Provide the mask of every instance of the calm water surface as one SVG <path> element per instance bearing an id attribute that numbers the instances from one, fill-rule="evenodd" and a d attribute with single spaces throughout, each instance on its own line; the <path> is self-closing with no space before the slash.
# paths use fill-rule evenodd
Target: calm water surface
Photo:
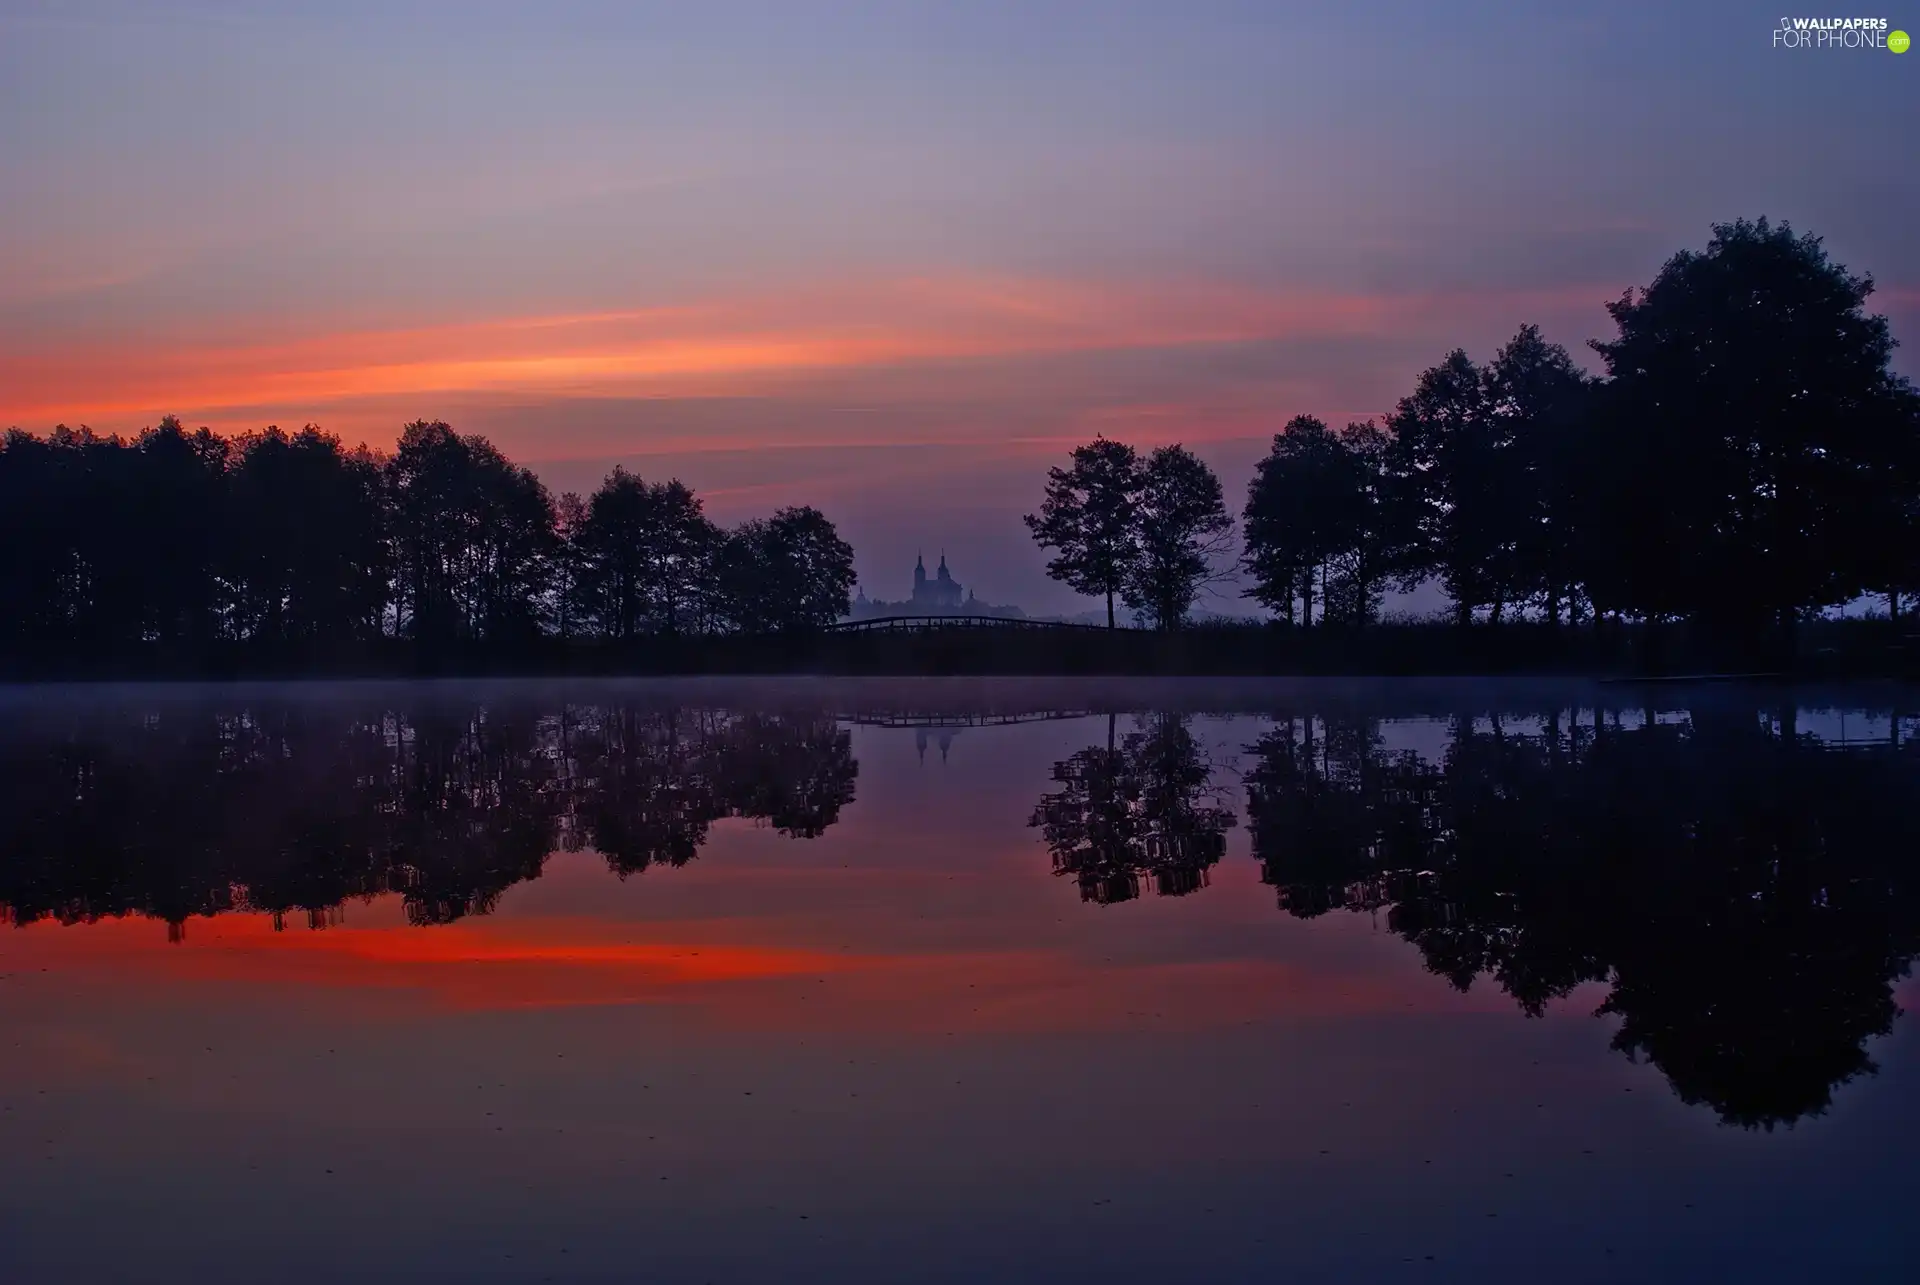
<path id="1" fill-rule="evenodd" d="M 1920 949 L 1920 726 L 1899 691 L 1462 684 L 799 683 L 40 689 L 0 691 L 0 1138 L 0 1277 L 8 1281 L 1582 1281 L 1914 1279 L 1920 1068 L 1907 963 Z"/>

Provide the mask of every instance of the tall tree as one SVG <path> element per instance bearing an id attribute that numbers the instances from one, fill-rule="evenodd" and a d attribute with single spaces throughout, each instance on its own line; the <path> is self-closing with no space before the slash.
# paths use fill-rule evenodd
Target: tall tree
<path id="1" fill-rule="evenodd" d="M 650 569 L 649 547 L 655 540 L 656 515 L 648 487 L 640 477 L 617 465 L 589 500 L 585 521 L 578 535 L 585 562 L 584 580 L 602 636 L 621 641 L 646 631 Z"/>
<path id="2" fill-rule="evenodd" d="M 341 640 L 378 635 L 389 585 L 379 462 L 366 449 L 344 452 L 340 440 L 310 425 L 291 437 L 276 427 L 238 439 L 232 473 L 228 525 L 236 636 L 281 641 Z"/>
<path id="3" fill-rule="evenodd" d="M 1115 627 L 1114 599 L 1126 587 L 1136 559 L 1137 510 L 1141 487 L 1141 467 L 1133 447 L 1101 437 L 1074 450 L 1070 467 L 1050 469 L 1040 512 L 1023 518 L 1038 545 L 1057 551 L 1047 564 L 1047 574 L 1081 594 L 1106 598 L 1108 628 Z"/>
<path id="4" fill-rule="evenodd" d="M 1342 441 L 1317 417 L 1302 415 L 1292 418 L 1274 438 L 1270 453 L 1256 465 L 1244 511 L 1246 549 L 1243 564 L 1253 583 L 1244 593 L 1293 622 L 1296 601 L 1302 609 L 1301 623 L 1311 626 L 1316 595 L 1326 582 L 1329 564 L 1354 543 L 1357 477 Z"/>
<path id="5" fill-rule="evenodd" d="M 1503 479 L 1518 520 L 1506 537 L 1512 543 L 1512 584 L 1506 587 L 1507 598 L 1525 597 L 1538 603 L 1550 623 L 1577 611 L 1581 594 L 1577 539 L 1578 512 L 1582 479 L 1578 450 L 1588 404 L 1589 380 L 1562 346 L 1545 342 L 1537 326 L 1525 325 L 1482 372 L 1491 415 L 1501 429 L 1497 436 L 1514 458 Z"/>
<path id="6" fill-rule="evenodd" d="M 1866 552 L 1865 582 L 1868 589 L 1886 596 L 1890 620 L 1901 621 L 1904 606 L 1911 610 L 1920 596 L 1920 450 L 1913 450 L 1903 462 L 1889 467 L 1881 485 L 1874 487 L 1872 499 L 1853 511 L 1855 529 L 1848 539 Z M 1896 389 L 1885 408 L 1888 438 L 1901 443 L 1920 444 L 1920 392 L 1910 388 Z"/>
<path id="7" fill-rule="evenodd" d="M 222 632 L 223 594 L 217 568 L 222 548 L 230 442 L 205 428 L 189 433 L 176 417 L 169 416 L 141 434 L 133 450 L 130 507 L 115 516 L 130 524 L 129 547 L 144 600 L 141 634 L 161 643 L 204 644 Z"/>
<path id="8" fill-rule="evenodd" d="M 1521 596 L 1519 550 L 1528 516 L 1523 500 L 1524 463 L 1515 441 L 1513 426 L 1496 413 L 1485 376 L 1458 348 L 1421 375 L 1414 392 L 1402 400 L 1387 421 L 1393 436 L 1395 475 L 1411 517 L 1417 555 L 1410 568 L 1438 578 L 1462 623 L 1470 621 L 1476 607 L 1487 606 L 1496 620 Z"/>
<path id="9" fill-rule="evenodd" d="M 538 597 L 545 584 L 546 561 L 555 546 L 555 516 L 551 496 L 533 473 L 510 463 L 485 437 L 457 435 L 445 422 L 408 424 L 386 472 L 392 500 L 400 625 L 409 636 L 440 643 L 463 639 L 496 640 L 528 635 L 539 627 Z"/>
<path id="10" fill-rule="evenodd" d="M 1603 590 L 1616 608 L 1644 614 L 1687 614 L 1747 633 L 1764 621 L 1790 625 L 1804 611 L 1850 600 L 1876 577 L 1861 515 L 1883 512 L 1911 480 L 1917 422 L 1891 411 L 1911 390 L 1889 367 L 1893 343 L 1885 318 L 1864 310 L 1874 283 L 1830 260 L 1819 238 L 1762 219 L 1715 225 L 1706 249 L 1675 254 L 1648 287 L 1608 305 L 1619 336 L 1595 345 L 1612 377 L 1605 402 L 1609 435 L 1601 480 L 1614 501 L 1594 542 L 1619 548 Z"/>
<path id="11" fill-rule="evenodd" d="M 1390 437 L 1371 421 L 1348 424 L 1338 438 L 1339 452 L 1332 484 L 1342 499 L 1337 505 L 1336 541 L 1322 573 L 1323 619 L 1357 626 L 1373 622 L 1380 608 L 1385 583 L 1403 574 L 1407 559 L 1408 539 L 1406 516 L 1392 473 Z"/>
<path id="12" fill-rule="evenodd" d="M 556 635 L 564 640 L 574 638 L 593 623 L 593 611 L 590 599 L 589 567 L 590 555 L 586 541 L 588 510 L 586 502 L 577 492 L 568 491 L 559 496 L 555 505 L 555 532 L 557 544 L 550 564 L 552 580 L 548 587 L 547 616 Z"/>
<path id="13" fill-rule="evenodd" d="M 47 440 L 14 428 L 0 438 L 0 643 L 17 648 L 44 648 L 75 640 L 94 604 L 94 572 L 83 551 L 82 526 L 97 509 L 89 493 L 87 467 L 89 432 L 75 433 L 61 425 Z"/>
<path id="14" fill-rule="evenodd" d="M 605 638 L 626 639 L 645 633 L 675 634 L 701 627 L 719 535 L 693 492 L 678 480 L 651 484 L 617 466 L 588 503 L 572 539 L 577 556 L 582 599 Z"/>
<path id="15" fill-rule="evenodd" d="M 838 534 L 832 522 L 812 507 L 792 507 L 779 510 L 771 518 L 747 521 L 728 534 L 717 558 L 716 573 L 724 603 L 722 611 L 734 628 L 751 633 L 800 633 L 833 623 L 849 610 L 854 583 L 853 550 Z"/>
<path id="16" fill-rule="evenodd" d="M 1179 629 L 1205 585 L 1222 577 L 1216 562 L 1231 549 L 1233 524 L 1225 506 L 1220 481 L 1210 467 L 1177 443 L 1154 450 L 1139 471 L 1139 494 L 1135 505 L 1136 547 L 1121 594 L 1128 606 L 1145 613 L 1160 630 Z"/>

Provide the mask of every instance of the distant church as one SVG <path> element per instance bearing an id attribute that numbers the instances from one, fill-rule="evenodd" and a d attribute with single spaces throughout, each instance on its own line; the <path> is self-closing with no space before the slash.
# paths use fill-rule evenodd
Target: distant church
<path id="1" fill-rule="evenodd" d="M 963 604 L 962 586 L 952 578 L 943 552 L 934 578 L 930 582 L 925 568 L 923 557 L 917 555 L 910 603 L 916 613 L 935 614 L 958 611 Z"/>
<path id="2" fill-rule="evenodd" d="M 930 577 L 925 567 L 923 556 L 917 556 L 910 598 L 895 602 L 867 598 L 863 589 L 855 599 L 848 617 L 853 620 L 895 615 L 916 616 L 953 614 L 1007 618 L 1024 618 L 1025 613 L 1017 607 L 996 605 L 979 601 L 976 596 L 953 578 L 943 551 L 936 572 Z"/>

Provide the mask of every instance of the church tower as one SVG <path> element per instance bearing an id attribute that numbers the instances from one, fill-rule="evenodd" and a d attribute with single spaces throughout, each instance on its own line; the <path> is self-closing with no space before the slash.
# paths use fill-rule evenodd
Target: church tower
<path id="1" fill-rule="evenodd" d="M 914 575 L 914 582 L 913 596 L 916 601 L 924 596 L 927 576 L 922 555 L 917 554 Z"/>

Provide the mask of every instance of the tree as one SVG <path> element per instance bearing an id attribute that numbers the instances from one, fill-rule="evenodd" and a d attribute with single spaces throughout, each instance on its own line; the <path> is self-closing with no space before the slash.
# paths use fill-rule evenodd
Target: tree
<path id="1" fill-rule="evenodd" d="M 1074 450 L 1070 468 L 1051 468 L 1040 512 L 1023 518 L 1038 545 L 1058 551 L 1047 563 L 1047 574 L 1081 594 L 1106 597 L 1108 628 L 1115 628 L 1114 599 L 1128 584 L 1136 556 L 1137 511 L 1141 487 L 1141 466 L 1133 447 L 1101 437 Z"/>
<path id="2" fill-rule="evenodd" d="M 556 635 L 566 641 L 593 624 L 590 576 L 590 555 L 586 542 L 587 504 L 577 492 L 567 491 L 557 499 L 555 509 L 555 532 L 557 543 L 550 565 L 552 578 L 548 590 L 547 616 Z"/>
<path id="3" fill-rule="evenodd" d="M 1608 305 L 1619 336 L 1595 345 L 1611 377 L 1605 400 L 1608 446 L 1602 483 L 1613 500 L 1591 542 L 1616 548 L 1601 590 L 1615 608 L 1647 615 L 1689 615 L 1748 635 L 1769 620 L 1790 628 L 1800 613 L 1850 600 L 1876 580 L 1870 517 L 1898 510 L 1911 491 L 1917 420 L 1897 411 L 1912 389 L 1888 368 L 1893 346 L 1886 319 L 1864 311 L 1874 283 L 1831 261 L 1819 239 L 1764 220 L 1716 224 L 1706 249 L 1675 254 L 1649 285 Z"/>
<path id="4" fill-rule="evenodd" d="M 379 462 L 363 447 L 349 454 L 338 439 L 310 425 L 290 437 L 276 427 L 238 438 L 231 476 L 227 561 L 232 581 L 235 636 L 276 641 L 337 641 L 378 636 L 390 590 Z"/>
<path id="5" fill-rule="evenodd" d="M 643 585 L 647 545 L 652 538 L 650 500 L 645 482 L 621 467 L 614 468 L 588 502 L 586 517 L 577 538 L 583 553 L 583 584 L 601 635 L 619 641 L 643 632 L 645 609 Z"/>
<path id="6" fill-rule="evenodd" d="M 0 640 L 16 648 L 50 648 L 82 637 L 97 601 L 94 569 L 87 557 L 85 527 L 99 510 L 90 493 L 89 459 L 95 440 L 85 428 L 75 433 L 61 425 L 47 440 L 13 428 L 0 441 Z"/>
<path id="7" fill-rule="evenodd" d="M 1549 622 L 1559 622 L 1563 610 L 1573 616 L 1581 598 L 1578 537 L 1581 480 L 1580 435 L 1584 432 L 1590 382 L 1562 346 L 1545 342 L 1537 326 L 1526 324 L 1483 371 L 1489 413 L 1502 430 L 1496 435 L 1515 458 L 1504 479 L 1519 520 L 1506 535 L 1513 545 L 1512 581 L 1504 596 L 1536 600 Z"/>
<path id="8" fill-rule="evenodd" d="M 457 435 L 445 422 L 408 424 L 385 474 L 391 495 L 399 625 L 409 637 L 441 643 L 459 640 L 500 640 L 529 635 L 539 628 L 538 598 L 546 583 L 546 563 L 556 544 L 554 507 L 547 489 L 531 471 L 511 464 L 485 437 Z"/>
<path id="9" fill-rule="evenodd" d="M 1311 626 L 1316 595 L 1324 602 L 1323 616 L 1357 622 L 1371 617 L 1379 599 L 1379 586 L 1398 562 L 1398 545 L 1383 435 L 1372 424 L 1352 425 L 1338 436 L 1316 417 L 1301 415 L 1290 420 L 1254 471 L 1244 512 L 1246 550 L 1242 564 L 1253 582 L 1245 592 L 1292 624 L 1298 603 L 1303 625 Z"/>
<path id="10" fill-rule="evenodd" d="M 712 556 L 718 544 L 718 531 L 703 513 L 700 500 L 680 481 L 651 484 L 617 466 L 589 501 L 577 537 L 583 595 L 605 638 L 626 639 L 645 633 L 677 634 L 701 622 L 700 600 L 708 583 Z"/>
<path id="11" fill-rule="evenodd" d="M 1886 596 L 1890 620 L 1901 620 L 1903 599 L 1910 601 L 1920 596 L 1920 449 L 1905 460 L 1891 468 L 1883 484 L 1874 488 L 1873 499 L 1853 512 L 1856 529 L 1849 539 L 1866 553 L 1865 581 L 1868 588 Z M 1910 388 L 1896 389 L 1885 409 L 1888 436 L 1897 442 L 1920 443 L 1920 393 Z"/>
<path id="12" fill-rule="evenodd" d="M 1379 611 L 1385 583 L 1403 570 L 1408 544 L 1404 511 L 1393 483 L 1389 436 L 1371 421 L 1350 424 L 1340 433 L 1336 475 L 1332 482 L 1344 500 L 1337 506 L 1339 538 L 1322 571 L 1323 619 L 1358 626 L 1372 622 Z"/>
<path id="13" fill-rule="evenodd" d="M 1221 577 L 1214 562 L 1231 548 L 1232 519 L 1225 508 L 1220 480 L 1206 464 L 1177 443 L 1154 450 L 1139 472 L 1139 492 L 1135 507 L 1136 547 L 1121 593 L 1127 605 L 1148 615 L 1158 629 L 1179 629 L 1204 585 Z"/>
<path id="14" fill-rule="evenodd" d="M 748 521 L 727 534 L 715 566 L 723 603 L 721 610 L 733 627 L 747 633 L 796 633 L 824 627 L 848 613 L 854 581 L 852 548 L 838 534 L 832 522 L 811 506 L 779 509 L 771 519 Z"/>
<path id="15" fill-rule="evenodd" d="M 1392 435 L 1395 481 L 1408 508 L 1415 555 L 1407 570 L 1437 577 L 1454 605 L 1459 622 L 1468 623 L 1476 607 L 1489 606 L 1494 620 L 1521 594 L 1518 549 L 1527 514 L 1521 501 L 1523 464 L 1514 442 L 1512 426 L 1496 414 L 1483 372 L 1458 348 L 1422 374 L 1413 393 L 1402 399 L 1387 422 Z"/>
<path id="16" fill-rule="evenodd" d="M 190 434 L 175 417 L 169 416 L 142 433 L 133 446 L 128 506 L 113 516 L 126 525 L 131 557 L 142 601 L 140 636 L 162 643 L 204 644 L 218 635 L 224 602 L 216 567 L 221 555 L 230 444 L 204 427 Z"/>

